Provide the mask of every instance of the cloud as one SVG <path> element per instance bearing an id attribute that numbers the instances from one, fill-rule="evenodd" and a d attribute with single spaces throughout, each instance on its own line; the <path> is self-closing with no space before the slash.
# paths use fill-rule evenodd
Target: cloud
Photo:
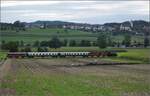
<path id="1" fill-rule="evenodd" d="M 143 20 L 149 20 L 147 19 L 149 16 L 149 1 L 3 1 L 1 11 L 2 19 L 0 20 L 8 22 L 12 22 L 19 19 L 22 21 L 26 21 L 47 20 L 54 20 L 73 21 L 83 22 L 92 23 L 98 23 L 111 21 L 115 20 L 118 21 L 126 19 L 141 19 L 143 16 Z"/>
<path id="2" fill-rule="evenodd" d="M 1 7 L 7 7 L 18 6 L 22 6 L 23 5 L 24 6 L 29 5 L 33 6 L 31 5 L 46 5 L 57 4 L 61 1 L 1 1 Z"/>

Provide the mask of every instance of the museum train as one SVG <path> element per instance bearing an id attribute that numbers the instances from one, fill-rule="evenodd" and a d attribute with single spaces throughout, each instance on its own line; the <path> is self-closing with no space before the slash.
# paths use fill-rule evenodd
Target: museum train
<path id="1" fill-rule="evenodd" d="M 96 51 L 92 52 L 9 52 L 7 55 L 8 58 L 23 58 L 27 57 L 31 58 L 36 57 L 72 57 L 70 56 L 75 57 L 100 57 L 113 56 L 117 56 L 117 52 L 107 51 L 96 52 L 98 51 L 94 52 Z"/>

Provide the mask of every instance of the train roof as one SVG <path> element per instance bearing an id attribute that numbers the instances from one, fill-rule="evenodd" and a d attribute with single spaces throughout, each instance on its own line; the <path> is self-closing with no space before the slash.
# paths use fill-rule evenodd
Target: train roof
<path id="1" fill-rule="evenodd" d="M 26 54 L 28 52 L 10 52 L 7 54 Z"/>

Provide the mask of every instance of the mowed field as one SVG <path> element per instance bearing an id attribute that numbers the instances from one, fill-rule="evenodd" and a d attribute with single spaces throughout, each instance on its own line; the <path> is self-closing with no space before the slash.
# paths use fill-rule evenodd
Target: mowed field
<path id="1" fill-rule="evenodd" d="M 95 61 L 100 62 L 104 62 L 106 61 L 100 59 L 94 58 L 86 59 L 88 58 L 55 58 L 43 59 L 39 59 L 35 58 L 37 59 L 7 59 L 5 63 L 0 67 L 0 91 L 2 96 L 8 94 L 10 94 L 6 96 L 150 96 L 150 66 L 149 64 L 145 64 L 123 65 L 108 65 L 86 66 L 74 66 L 79 64 L 83 65 L 87 62 L 91 62 Z"/>

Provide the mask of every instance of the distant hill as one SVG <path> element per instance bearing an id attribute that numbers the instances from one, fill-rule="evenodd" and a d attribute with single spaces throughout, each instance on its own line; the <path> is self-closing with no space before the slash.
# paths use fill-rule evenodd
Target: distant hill
<path id="1" fill-rule="evenodd" d="M 32 24 L 42 24 L 46 23 L 48 25 L 59 25 L 72 24 L 76 24 L 72 22 L 59 21 L 36 21 L 34 22 L 29 23 Z"/>
<path id="2" fill-rule="evenodd" d="M 77 23 L 73 22 L 57 21 L 38 21 L 27 23 L 26 22 L 22 22 L 25 26 L 27 28 L 31 28 L 35 27 L 42 28 L 61 28 L 72 29 L 85 31 L 94 32 L 104 32 L 108 31 L 111 32 L 115 32 L 116 34 L 121 33 L 127 32 L 135 34 L 150 34 L 150 22 L 142 20 L 135 20 L 133 21 L 127 21 L 120 23 L 114 23 L 116 22 L 112 23 L 98 24 L 93 24 Z M 1 28 L 5 29 L 2 27 L 5 26 L 3 27 L 10 26 L 12 25 L 9 23 L 1 23 Z"/>

